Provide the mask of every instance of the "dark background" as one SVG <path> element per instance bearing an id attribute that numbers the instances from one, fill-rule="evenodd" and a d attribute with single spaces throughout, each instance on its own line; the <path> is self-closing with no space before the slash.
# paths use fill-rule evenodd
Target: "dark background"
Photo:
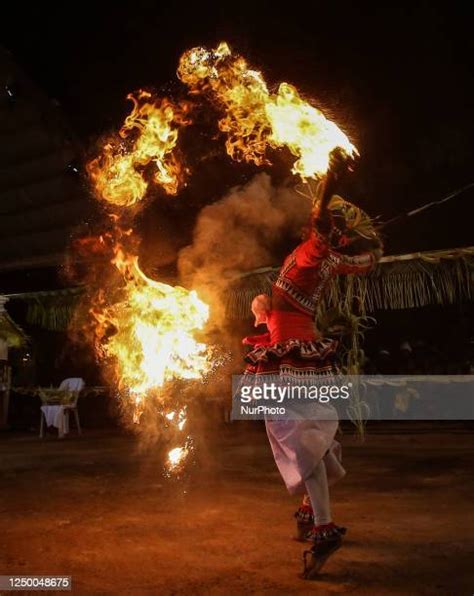
<path id="1" fill-rule="evenodd" d="M 69 2 L 60 7 L 14 3 L 9 6 L 10 18 L 1 20 L 1 42 L 47 94 L 58 99 L 87 150 L 99 135 L 119 125 L 129 107 L 124 98 L 131 90 L 152 85 L 164 93 L 178 94 L 184 92 L 174 74 L 181 52 L 194 45 L 213 45 L 224 38 L 253 65 L 262 70 L 270 84 L 288 80 L 313 99 L 351 135 L 362 155 L 349 189 L 350 196 L 369 210 L 386 218 L 441 197 L 474 180 L 471 158 L 474 128 L 473 43 L 471 10 L 458 3 L 359 3 L 328 2 L 272 3 L 167 3 L 137 0 L 130 2 Z M 473 244 L 471 228 L 473 189 L 450 202 L 404 224 L 390 226 L 386 232 L 389 252 L 444 248 Z M 199 204 L 219 197 L 232 184 L 244 181 L 253 172 L 235 165 L 222 165 L 217 158 L 219 173 L 212 164 L 200 169 L 194 186 L 186 192 L 200 195 Z"/>
<path id="2" fill-rule="evenodd" d="M 285 80 L 291 83 L 347 131 L 362 156 L 346 189 L 348 196 L 365 207 L 373 215 L 380 214 L 384 220 L 443 196 L 474 181 L 472 162 L 474 108 L 472 11 L 462 3 L 406 2 L 292 2 L 212 3 L 168 3 L 146 0 L 116 2 L 69 2 L 58 8 L 52 3 L 10 2 L 0 23 L 0 42 L 46 94 L 57 99 L 84 148 L 83 161 L 95 150 L 97 137 L 119 127 L 130 106 L 124 99 L 131 90 L 153 86 L 160 94 L 183 95 L 184 89 L 174 75 L 182 51 L 197 45 L 213 46 L 223 39 L 264 74 L 271 86 Z M 170 232 L 187 244 L 197 211 L 206 203 L 221 197 L 230 186 L 247 181 L 258 169 L 233 163 L 224 154 L 222 141 L 210 142 L 215 131 L 205 132 L 206 123 L 200 122 L 199 135 L 187 130 L 187 156 L 196 161 L 190 185 L 178 200 L 161 197 L 142 214 L 142 236 L 150 238 Z M 461 361 L 457 354 L 469 336 L 472 311 L 462 305 L 448 308 L 431 307 L 401 312 L 377 313 L 381 325 L 367 335 L 367 350 L 370 354 L 385 346 L 395 355 L 401 338 L 421 337 L 451 356 L 453 362 Z M 472 225 L 474 188 L 444 205 L 386 229 L 386 252 L 395 253 L 473 245 Z M 63 355 L 64 335 L 34 332 L 38 337 L 38 383 L 58 382 L 66 364 L 62 357 L 69 358 L 68 371 L 82 359 L 73 354 Z M 54 288 L 58 285 L 55 270 L 16 271 L 2 278 L 3 287 L 12 291 Z M 291 165 L 284 155 L 269 172 L 277 180 L 288 174 Z M 11 303 L 16 320 L 24 320 L 23 306 Z M 88 361 L 86 381 L 93 385 L 95 370 Z M 214 156 L 200 163 L 197 158 L 211 148 Z"/>

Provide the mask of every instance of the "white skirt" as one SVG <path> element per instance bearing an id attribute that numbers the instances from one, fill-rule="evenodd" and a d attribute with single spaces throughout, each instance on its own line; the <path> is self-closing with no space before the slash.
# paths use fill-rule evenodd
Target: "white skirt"
<path id="1" fill-rule="evenodd" d="M 334 439 L 338 426 L 338 420 L 294 420 L 276 421 L 266 420 L 266 428 L 275 461 L 288 490 L 292 494 L 305 491 L 304 483 L 321 460 L 325 461 L 329 484 L 333 484 L 344 476 L 346 472 L 341 463 L 341 445 Z"/>

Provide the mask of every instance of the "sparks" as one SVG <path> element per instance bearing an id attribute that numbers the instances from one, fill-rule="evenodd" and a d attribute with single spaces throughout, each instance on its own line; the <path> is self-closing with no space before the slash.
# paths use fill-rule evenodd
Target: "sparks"
<path id="1" fill-rule="evenodd" d="M 188 453 L 188 449 L 185 447 L 177 447 L 169 451 L 168 456 L 167 463 L 167 467 L 169 471 L 175 471 L 178 467 L 183 461 L 186 457 Z"/>

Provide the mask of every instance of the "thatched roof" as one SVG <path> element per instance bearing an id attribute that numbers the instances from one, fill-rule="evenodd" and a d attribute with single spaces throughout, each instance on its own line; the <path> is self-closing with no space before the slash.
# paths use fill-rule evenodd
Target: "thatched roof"
<path id="1" fill-rule="evenodd" d="M 378 309 L 389 310 L 419 307 L 431 304 L 449 304 L 474 300 L 474 246 L 457 249 L 416 253 L 384 257 L 372 273 L 366 277 L 346 276 L 344 286 L 337 279 L 329 290 L 326 307 L 332 307 L 334 303 L 342 299 L 350 303 L 353 296 L 360 296 L 364 301 L 364 310 L 369 313 Z M 22 300 L 28 304 L 27 315 L 28 322 L 52 330 L 65 330 L 78 300 L 84 291 L 82 287 L 66 289 L 16 294 L 10 294 L 8 298 Z M 276 277 L 279 268 L 266 267 L 240 276 L 234 280 L 224 297 L 228 318 L 244 319 L 249 317 L 251 302 L 256 295 L 270 291 L 272 283 Z"/>
<path id="2" fill-rule="evenodd" d="M 75 175 L 72 165 L 78 153 L 78 148 L 56 104 L 50 100 L 34 85 L 14 62 L 9 53 L 0 48 L 0 271 L 58 264 L 62 258 L 72 229 L 84 218 L 88 203 L 84 196 L 79 176 Z"/>
<path id="3" fill-rule="evenodd" d="M 333 280 L 333 286 L 328 293 L 327 306 L 334 306 L 333 302 L 340 298 L 340 292 L 346 293 L 349 287 L 352 294 L 363 298 L 366 312 L 372 312 L 378 309 L 388 310 L 420 307 L 431 304 L 450 304 L 461 301 L 468 301 L 474 299 L 474 247 L 425 252 L 383 257 L 372 273 L 364 277 L 348 276 L 348 282 L 342 290 L 339 279 Z M 228 316 L 232 318 L 245 318 L 249 316 L 251 302 L 256 295 L 270 292 L 272 283 L 277 275 L 278 268 L 266 268 L 252 273 L 248 273 L 234 280 L 226 295 L 226 304 Z"/>

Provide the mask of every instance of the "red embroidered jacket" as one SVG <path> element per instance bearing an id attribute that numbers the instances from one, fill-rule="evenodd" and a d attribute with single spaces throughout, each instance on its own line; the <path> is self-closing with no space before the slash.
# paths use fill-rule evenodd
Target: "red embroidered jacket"
<path id="1" fill-rule="evenodd" d="M 369 272 L 375 263 L 375 257 L 371 252 L 352 257 L 340 254 L 329 246 L 325 238 L 313 229 L 310 238 L 301 244 L 286 258 L 280 271 L 277 279 L 273 285 L 273 292 L 277 293 L 299 311 L 314 316 L 317 303 L 330 279 L 339 274 L 363 274 Z"/>

